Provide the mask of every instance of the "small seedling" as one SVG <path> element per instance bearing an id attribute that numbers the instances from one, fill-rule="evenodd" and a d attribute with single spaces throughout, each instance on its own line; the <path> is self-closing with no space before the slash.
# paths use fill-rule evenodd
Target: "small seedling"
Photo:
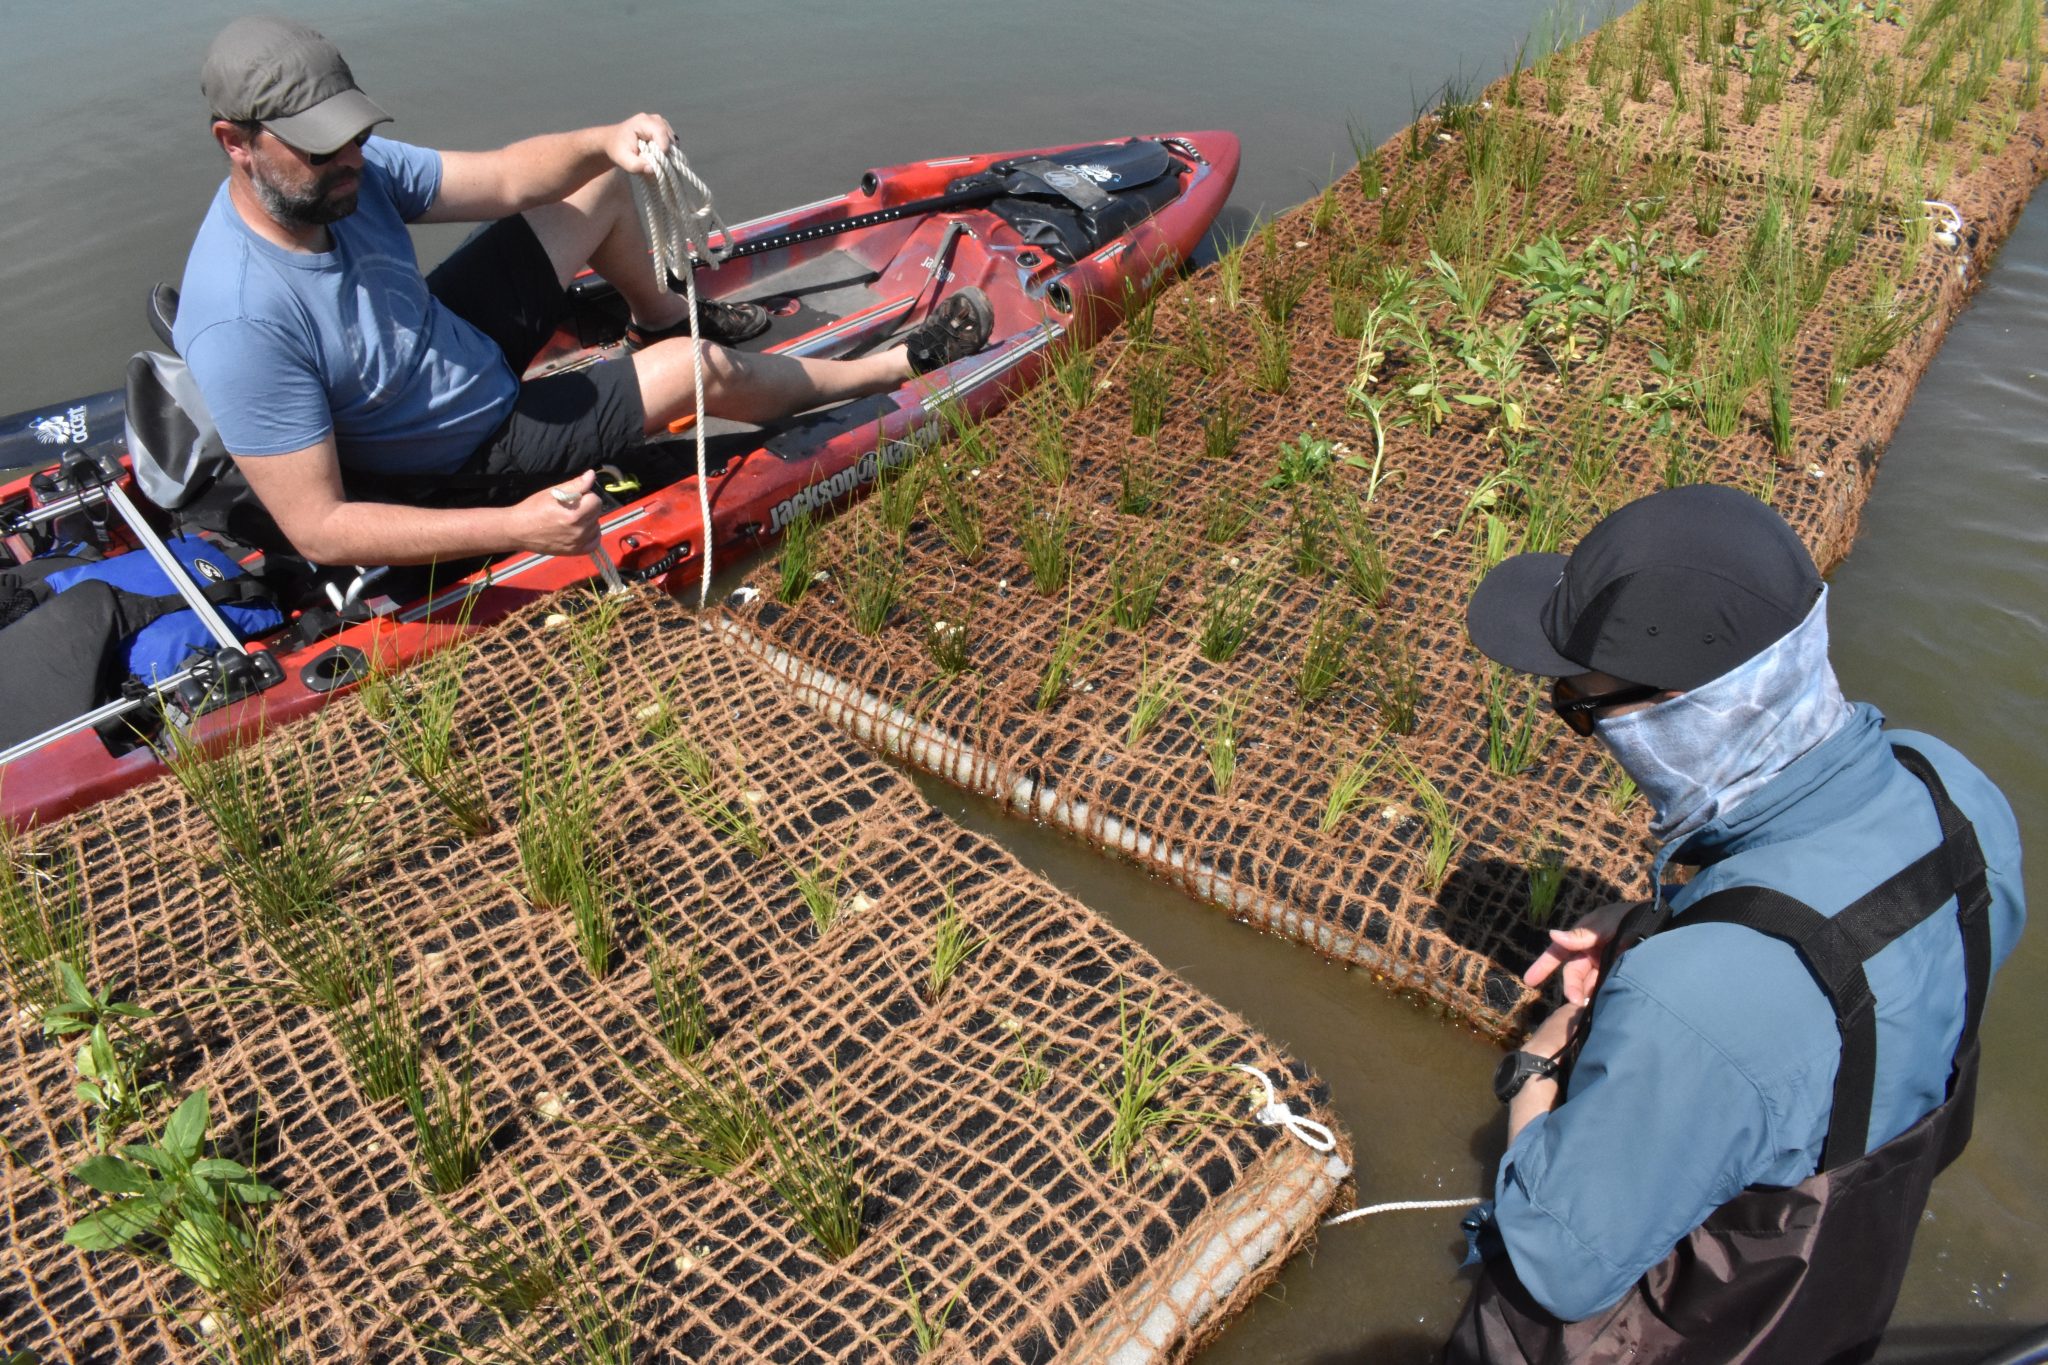
<path id="1" fill-rule="evenodd" d="M 1334 603 L 1325 603 L 1311 623 L 1300 666 L 1293 681 L 1296 694 L 1306 705 L 1320 702 L 1333 691 L 1352 669 L 1354 661 L 1354 646 L 1361 632 L 1361 624 L 1348 610 Z"/>
<path id="2" fill-rule="evenodd" d="M 1255 512 L 1255 504 L 1234 489 L 1220 485 L 1211 489 L 1203 505 L 1202 514 L 1204 539 L 1211 544 L 1229 544 L 1241 539 L 1249 527 Z"/>
<path id="3" fill-rule="evenodd" d="M 941 534 L 963 562 L 972 563 L 980 559 L 986 548 L 987 538 L 980 505 L 972 491 L 978 469 L 958 462 L 950 462 L 938 466 L 927 489 L 928 501 L 936 499 L 935 515 Z"/>
<path id="4" fill-rule="evenodd" d="M 1504 669 L 1494 669 L 1487 685 L 1486 698 L 1488 720 L 1487 749 L 1488 766 L 1493 772 L 1505 776 L 1518 775 L 1533 766 L 1537 753 L 1536 726 L 1542 703 L 1542 688 L 1539 680 L 1530 680 L 1525 686 L 1519 708 L 1513 695 L 1516 675 Z"/>
<path id="5" fill-rule="evenodd" d="M 655 1008 L 654 1027 L 663 1045 L 677 1061 L 687 1061 L 704 1050 L 714 1039 L 702 985 L 693 954 L 679 952 L 664 940 L 650 937 L 648 967 Z"/>
<path id="6" fill-rule="evenodd" d="M 797 1221 L 829 1259 L 842 1262 L 858 1248 L 861 1232 L 861 1215 L 867 1192 L 857 1169 L 857 1149 L 839 1113 L 828 1103 L 818 1115 L 785 1114 L 768 1126 L 767 1141 L 775 1165 L 768 1185 L 786 1204 Z"/>
<path id="7" fill-rule="evenodd" d="M 1178 690 L 1169 677 L 1152 671 L 1149 665 L 1141 662 L 1132 709 L 1125 729 L 1124 740 L 1127 747 L 1135 747 L 1167 712 L 1177 698 Z"/>
<path id="8" fill-rule="evenodd" d="M 1074 526 L 1073 515 L 1062 507 L 1056 506 L 1050 510 L 1041 509 L 1028 496 L 1020 505 L 1016 527 L 1022 553 L 1034 585 L 1042 595 L 1054 595 L 1065 587 L 1072 573 L 1075 557 L 1071 542 Z"/>
<path id="9" fill-rule="evenodd" d="M 1064 414 L 1055 402 L 1038 398 L 1029 405 L 1030 433 L 1026 448 L 1026 454 L 1031 466 L 1045 483 L 1056 488 L 1064 485 L 1072 473 L 1073 457 L 1064 426 Z"/>
<path id="10" fill-rule="evenodd" d="M 1273 275 L 1259 290 L 1264 315 L 1276 326 L 1290 322 L 1307 292 L 1312 280 L 1306 272 L 1296 272 Z"/>
<path id="11" fill-rule="evenodd" d="M 973 638 L 970 625 L 965 621 L 953 621 L 927 615 L 924 636 L 925 650 L 942 677 L 950 678 L 967 671 L 970 663 Z"/>
<path id="12" fill-rule="evenodd" d="M 756 857 L 766 856 L 771 845 L 746 801 L 734 802 L 723 793 L 720 770 L 709 753 L 687 732 L 676 727 L 647 751 L 647 759 L 662 764 L 661 774 L 692 814 L 714 833 Z"/>
<path id="13" fill-rule="evenodd" d="M 821 938 L 832 926 L 839 912 L 849 848 L 843 851 L 837 865 L 828 866 L 822 857 L 815 859 L 808 869 L 801 868 L 792 862 L 790 866 L 796 888 L 812 922 L 815 937 Z"/>
<path id="14" fill-rule="evenodd" d="M 569 745 L 554 764 L 540 757 L 538 743 L 529 731 L 522 756 L 519 796 L 519 824 L 516 837 L 527 899 L 539 909 L 562 909 L 587 900 L 597 839 L 596 823 L 601 802 L 597 788 L 574 745 Z"/>
<path id="15" fill-rule="evenodd" d="M 846 601 L 853 624 L 862 635 L 873 637 L 881 632 L 903 594 L 905 569 L 901 543 L 878 527 L 867 527 L 857 524 L 853 535 L 852 568 Z"/>
<path id="16" fill-rule="evenodd" d="M 1203 621 L 1198 646 L 1203 657 L 1214 663 L 1225 663 L 1234 658 L 1249 637 L 1260 610 L 1264 607 L 1270 580 L 1263 570 L 1251 569 L 1214 582 L 1203 604 Z"/>
<path id="17" fill-rule="evenodd" d="M 799 602 L 816 579 L 820 546 L 819 523 L 810 507 L 804 506 L 784 526 L 778 562 L 777 599 L 788 606 Z"/>
<path id="18" fill-rule="evenodd" d="M 71 962 L 58 959 L 57 970 L 61 991 L 58 1001 L 46 1008 L 41 1019 L 44 1036 L 54 1038 L 87 1034 L 74 1053 L 75 1094 L 92 1120 L 95 1144 L 104 1149 L 121 1131 L 143 1116 L 144 1101 L 163 1090 L 161 1083 L 142 1081 L 142 1073 L 154 1050 L 123 1021 L 154 1019 L 154 1013 L 143 1007 L 114 999 L 111 991 L 94 992 Z"/>
<path id="19" fill-rule="evenodd" d="M 1369 785 L 1385 765 L 1386 753 L 1381 747 L 1380 738 L 1376 736 L 1342 766 L 1332 779 L 1324 813 L 1319 824 L 1320 832 L 1327 833 L 1336 828 L 1363 798 Z"/>
<path id="20" fill-rule="evenodd" d="M 1180 560 L 1169 531 L 1160 530 L 1140 542 L 1126 544 L 1111 562 L 1108 573 L 1110 592 L 1110 615 L 1117 625 L 1125 630 L 1139 631 L 1151 620 L 1165 585 L 1179 566 Z"/>
<path id="21" fill-rule="evenodd" d="M 1064 696 L 1083 655 L 1091 651 L 1099 641 L 1106 625 L 1106 613 L 1098 611 L 1078 622 L 1073 621 L 1070 603 L 1067 620 L 1045 664 L 1033 701 L 1034 708 L 1041 711 L 1049 709 Z"/>
<path id="22" fill-rule="evenodd" d="M 1553 914 L 1564 882 L 1566 866 L 1563 851 L 1546 839 L 1534 848 L 1525 866 L 1528 893 L 1527 922 L 1539 927 L 1547 925 Z"/>
<path id="23" fill-rule="evenodd" d="M 931 472 L 931 461 L 921 452 L 914 452 L 894 464 L 879 459 L 874 498 L 875 516 L 899 545 L 916 521 L 922 505 L 925 486 Z"/>
<path id="24" fill-rule="evenodd" d="M 1251 376 L 1256 387 L 1265 392 L 1278 395 L 1287 392 L 1291 381 L 1291 335 L 1287 324 L 1274 322 L 1263 314 L 1252 319 L 1255 353 Z"/>
<path id="25" fill-rule="evenodd" d="M 1212 791 L 1219 796 L 1227 795 L 1234 779 L 1238 761 L 1238 741 L 1245 700 L 1239 696 L 1227 696 L 1219 699 L 1213 712 L 1207 718 L 1197 717 L 1195 724 L 1209 767 Z"/>
<path id="26" fill-rule="evenodd" d="M 1132 435 L 1141 438 L 1150 437 L 1160 430 L 1172 401 L 1172 376 L 1163 364 L 1140 364 L 1133 368 L 1129 381 Z"/>
<path id="27" fill-rule="evenodd" d="M 926 1313 L 921 1296 L 912 1278 L 909 1263 L 899 1247 L 897 1259 L 904 1288 L 905 1310 L 911 1336 L 918 1358 L 922 1359 L 937 1349 L 942 1339 L 951 1313 L 961 1300 L 965 1290 L 965 1282 L 956 1287 L 952 1295 L 933 1312 Z"/>
<path id="28" fill-rule="evenodd" d="M 1339 498 L 1329 529 L 1342 556 L 1341 578 L 1345 586 L 1367 610 L 1376 610 L 1384 600 L 1392 580 L 1392 572 L 1378 538 L 1368 519 L 1366 502 L 1355 497 Z"/>
<path id="29" fill-rule="evenodd" d="M 442 1280 L 448 1292 L 465 1296 L 509 1327 L 555 1299 L 559 1291 L 576 1276 L 580 1261 L 587 1259 L 588 1239 L 583 1223 L 568 1209 L 565 1191 L 557 1208 L 543 1208 L 522 1183 L 521 1192 L 530 1216 L 530 1226 L 522 1228 L 502 1213 L 488 1227 L 437 1203 L 460 1249 L 443 1264 Z"/>
<path id="30" fill-rule="evenodd" d="M 1640 788 L 1633 778 L 1611 756 L 1603 755 L 1602 764 L 1606 779 L 1603 793 L 1605 801 L 1611 811 L 1618 815 L 1625 814 L 1640 795 Z"/>
<path id="31" fill-rule="evenodd" d="M 1020 1030 L 1016 1045 L 1017 1059 L 1016 1082 L 1019 1092 L 1027 1095 L 1036 1093 L 1049 1083 L 1053 1073 L 1050 1059 L 1053 1050 L 1043 1040 L 1033 1043 L 1023 1037 Z"/>
<path id="32" fill-rule="evenodd" d="M 1403 735 L 1412 733 L 1416 726 L 1421 695 L 1421 679 L 1419 665 L 1411 642 L 1403 634 L 1386 634 L 1376 641 L 1374 650 L 1377 672 L 1376 690 L 1381 722 L 1389 733 Z"/>
<path id="33" fill-rule="evenodd" d="M 1096 384 L 1093 353 L 1075 338 L 1070 338 L 1051 354 L 1050 364 L 1054 385 L 1065 401 L 1070 412 L 1078 412 L 1086 408 L 1096 395 Z"/>
<path id="34" fill-rule="evenodd" d="M 1156 998 L 1133 1014 L 1120 991 L 1118 1053 L 1115 1068 L 1099 1078 L 1098 1087 L 1110 1104 L 1110 1127 L 1089 1149 L 1090 1159 L 1103 1159 L 1108 1169 L 1118 1177 L 1128 1176 L 1132 1158 L 1151 1135 L 1175 1128 L 1194 1129 L 1214 1123 L 1236 1123 L 1228 1114 L 1168 1103 L 1168 1092 L 1190 1080 L 1226 1071 L 1190 1046 L 1169 1024 L 1161 1034 L 1155 1016 Z"/>
<path id="35" fill-rule="evenodd" d="M 958 908 L 951 885 L 945 890 L 942 910 L 936 926 L 926 985 L 927 1000 L 933 1005 L 938 1005 L 959 972 L 986 944 L 986 938 L 976 934 Z"/>
<path id="36" fill-rule="evenodd" d="M 593 586 L 578 594 L 582 599 L 571 618 L 567 632 L 576 669 L 585 683 L 595 684 L 601 680 L 614 652 L 612 636 L 630 596 Z"/>
<path id="37" fill-rule="evenodd" d="M 1142 517 L 1154 511 L 1160 502 L 1160 488 L 1154 463 L 1145 459 L 1135 446 L 1125 448 L 1119 460 L 1119 485 L 1114 507 L 1119 514 Z"/>
<path id="38" fill-rule="evenodd" d="M 458 1075 L 440 1068 L 424 1066 L 415 1066 L 403 1096 L 415 1133 L 415 1165 L 433 1191 L 446 1196 L 465 1186 L 481 1167 L 486 1135 L 477 1112 L 474 1096 L 475 1063 L 474 1036 L 476 1015 L 472 1013 L 465 1035 Z"/>
<path id="39" fill-rule="evenodd" d="M 1414 797 L 1424 822 L 1426 841 L 1423 853 L 1423 887 L 1432 894 L 1441 890 L 1457 857 L 1465 844 L 1458 818 L 1440 789 L 1410 760 L 1396 753 L 1394 762 Z"/>

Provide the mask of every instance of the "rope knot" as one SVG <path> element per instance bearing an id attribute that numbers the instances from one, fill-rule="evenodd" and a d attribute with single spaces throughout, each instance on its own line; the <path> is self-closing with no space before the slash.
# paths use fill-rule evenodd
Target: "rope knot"
<path id="1" fill-rule="evenodd" d="M 1278 1099 L 1273 1083 L 1263 1070 L 1246 1064 L 1233 1064 L 1234 1069 L 1256 1078 L 1264 1088 L 1265 1102 L 1254 1114 L 1255 1121 L 1264 1126 L 1283 1129 L 1312 1150 L 1321 1153 L 1332 1152 L 1336 1146 L 1336 1138 L 1331 1129 L 1317 1121 L 1295 1114 L 1287 1103 Z"/>

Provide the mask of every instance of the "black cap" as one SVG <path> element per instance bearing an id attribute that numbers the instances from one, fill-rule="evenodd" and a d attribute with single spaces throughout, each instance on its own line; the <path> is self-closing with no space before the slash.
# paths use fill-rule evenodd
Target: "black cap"
<path id="1" fill-rule="evenodd" d="M 1508 559 L 1486 575 L 1467 608 L 1470 640 L 1483 654 L 1516 670 L 1551 677 L 1598 671 L 1619 679 L 1674 690 L 1688 690 L 1720 677 L 1762 651 L 1803 622 L 1821 590 L 1822 580 L 1804 544 L 1777 512 L 1746 492 L 1713 485 L 1693 485 L 1664 490 L 1622 507 L 1593 527 L 1571 554 L 1522 554 Z"/>

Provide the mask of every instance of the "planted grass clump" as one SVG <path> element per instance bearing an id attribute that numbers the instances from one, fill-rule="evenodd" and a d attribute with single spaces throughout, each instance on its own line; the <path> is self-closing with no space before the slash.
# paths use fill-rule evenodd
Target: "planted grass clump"
<path id="1" fill-rule="evenodd" d="M 828 865 L 822 857 L 815 859 L 807 869 L 791 864 L 794 884 L 809 916 L 815 937 L 823 937 L 837 919 L 841 905 L 841 893 L 845 878 L 847 851 L 843 851 L 837 864 Z"/>
<path id="2" fill-rule="evenodd" d="M 472 643 L 467 637 L 401 674 L 377 662 L 361 685 L 364 706 L 383 734 L 388 750 L 440 806 L 453 830 L 462 837 L 474 838 L 492 829 L 497 821 L 479 768 L 458 759 L 456 722 L 464 675 L 471 659 Z M 583 628 L 571 630 L 578 655 L 586 655 L 596 647 L 587 643 Z M 467 624 L 468 603 L 456 622 L 459 628 Z"/>
<path id="3" fill-rule="evenodd" d="M 858 1248 L 862 1232 L 861 1217 L 866 1191 L 857 1166 L 857 1148 L 840 1114 L 828 1101 L 817 1114 L 785 1113 L 769 1125 L 766 1139 L 772 1163 L 769 1186 L 829 1260 L 842 1261 Z"/>
<path id="4" fill-rule="evenodd" d="M 616 943 L 615 906 L 628 892 L 618 879 L 613 860 L 601 850 L 597 822 L 603 802 L 598 786 L 573 746 L 552 764 L 539 758 L 530 733 L 521 772 L 519 825 L 516 837 L 527 898 L 536 908 L 567 910 L 577 950 L 592 978 L 602 978 L 609 970 Z M 673 734 L 660 742 L 671 749 L 677 743 Z"/>
<path id="5" fill-rule="evenodd" d="M 926 982 L 926 1001 L 935 1006 L 941 1001 L 964 966 L 986 946 L 986 938 L 976 933 L 959 909 L 951 885 L 945 891 L 942 909 L 935 929 Z"/>
<path id="6" fill-rule="evenodd" d="M 663 1046 L 675 1060 L 685 1062 L 698 1055 L 715 1040 L 709 1012 L 694 954 L 683 952 L 658 937 L 651 936 L 647 962 L 654 1008 L 650 1024 Z"/>
<path id="7" fill-rule="evenodd" d="M 1242 695 L 1230 695 L 1219 699 L 1208 716 L 1196 718 L 1195 727 L 1209 768 L 1211 789 L 1218 797 L 1228 795 L 1238 767 L 1238 743 L 1246 701 Z"/>
<path id="8" fill-rule="evenodd" d="M 444 1196 L 462 1188 L 481 1169 L 486 1135 L 476 1103 L 474 1039 L 476 1016 L 473 1012 L 465 1032 L 458 1068 L 415 1066 L 404 1094 L 405 1105 L 415 1131 L 415 1166 L 429 1187 Z"/>
<path id="9" fill-rule="evenodd" d="M 1517 686 L 1521 676 L 1504 669 L 1492 669 L 1486 687 L 1487 734 L 1486 752 L 1489 770 L 1504 776 L 1518 775 L 1532 767 L 1538 754 L 1537 723 L 1542 704 L 1542 686 L 1540 680 L 1529 680 Z"/>
<path id="10" fill-rule="evenodd" d="M 1132 434 L 1139 438 L 1151 437 L 1160 430 L 1172 400 L 1172 374 L 1162 363 L 1143 363 L 1134 367 L 1129 382 Z"/>
<path id="11" fill-rule="evenodd" d="M 854 527 L 846 600 L 850 618 L 860 634 L 871 637 L 879 634 L 890 619 L 905 590 L 906 566 L 901 540 L 886 533 L 880 525 L 860 521 Z"/>
<path id="12" fill-rule="evenodd" d="M 1180 693 L 1172 680 L 1146 663 L 1141 662 L 1131 710 L 1124 732 L 1124 741 L 1127 747 L 1135 747 L 1157 724 L 1173 706 Z"/>
<path id="13" fill-rule="evenodd" d="M 63 994 L 62 968 L 67 965 L 81 975 L 89 964 L 92 936 L 83 894 L 83 859 L 75 849 L 41 856 L 5 822 L 0 822 L 0 952 L 13 998 L 22 1005 L 54 1004 Z"/>
<path id="14" fill-rule="evenodd" d="M 634 1153 L 652 1169 L 674 1178 L 729 1177 L 764 1147 L 774 1122 L 765 1100 L 738 1070 L 713 1064 L 702 1069 L 687 1064 L 675 1069 L 646 1070 L 623 1066 L 622 1076 L 641 1101 L 646 1117 L 630 1129 Z"/>
<path id="15" fill-rule="evenodd" d="M 1226 1113 L 1175 1102 L 1171 1096 L 1192 1081 L 1224 1072 L 1227 1068 L 1211 1061 L 1174 1029 L 1158 1020 L 1156 998 L 1134 1012 L 1120 991 L 1118 1009 L 1119 1028 L 1116 1063 L 1098 1078 L 1098 1088 L 1109 1103 L 1109 1125 L 1089 1148 L 1090 1159 L 1101 1160 L 1118 1179 L 1128 1177 L 1134 1157 L 1155 1137 L 1174 1129 L 1193 1130 L 1213 1124 L 1231 1124 L 1238 1121 Z"/>
<path id="16" fill-rule="evenodd" d="M 1318 704 L 1348 678 L 1355 666 L 1355 647 L 1363 631 L 1362 625 L 1350 611 L 1337 602 L 1323 604 L 1312 621 L 1294 680 L 1295 695 L 1306 705 Z"/>
<path id="17" fill-rule="evenodd" d="M 1108 572 L 1110 593 L 1109 612 L 1116 625 L 1128 631 L 1140 631 L 1152 619 L 1166 585 L 1180 565 L 1179 553 L 1169 529 L 1163 528 L 1141 541 L 1126 544 L 1111 562 Z"/>
<path id="18" fill-rule="evenodd" d="M 1233 659 L 1247 641 L 1265 606 L 1272 579 L 1266 571 L 1256 567 L 1215 579 L 1204 601 L 1198 647 L 1203 657 L 1213 663 L 1226 663 Z"/>
<path id="19" fill-rule="evenodd" d="M 747 800 L 733 801 L 726 793 L 727 774 L 700 743 L 683 729 L 671 730 L 649 753 L 649 758 L 661 765 L 662 775 L 687 810 L 714 834 L 757 858 L 765 856 L 771 848 Z"/>
<path id="20" fill-rule="evenodd" d="M 1016 529 L 1022 554 L 1034 586 L 1040 594 L 1053 595 L 1065 588 L 1072 574 L 1075 558 L 1073 545 L 1074 517 L 1062 506 L 1042 510 L 1028 497 L 1020 505 Z"/>
<path id="21" fill-rule="evenodd" d="M 803 507 L 791 518 L 784 528 L 777 565 L 778 576 L 777 601 L 793 606 L 801 600 L 817 577 L 820 546 L 819 523 L 809 507 Z"/>
<path id="22" fill-rule="evenodd" d="M 172 726 L 174 752 L 169 766 L 188 797 L 205 813 L 224 845 L 219 868 L 233 889 L 245 924 L 256 932 L 330 912 L 343 871 L 363 855 L 353 805 L 320 799 L 310 756 L 302 749 L 268 774 L 252 751 L 230 751 L 217 758 L 207 759 L 181 731 Z"/>
<path id="23" fill-rule="evenodd" d="M 330 1013 L 329 1019 L 338 1047 L 359 1089 L 372 1105 L 417 1092 L 420 1086 L 420 1059 L 419 1006 L 416 996 L 402 991 L 387 951 L 367 971 L 364 992 L 356 1003 Z"/>
<path id="24" fill-rule="evenodd" d="M 1364 799 L 1371 784 L 1386 764 L 1386 754 L 1376 738 L 1343 763 L 1331 779 L 1323 813 L 1319 822 L 1319 830 L 1324 833 L 1334 830 Z"/>
<path id="25" fill-rule="evenodd" d="M 1040 712 L 1049 709 L 1064 697 L 1083 658 L 1099 644 L 1106 625 L 1106 613 L 1094 612 L 1077 622 L 1072 619 L 1072 607 L 1069 603 L 1067 624 L 1063 627 L 1042 669 L 1038 686 L 1033 696 L 1033 707 Z"/>

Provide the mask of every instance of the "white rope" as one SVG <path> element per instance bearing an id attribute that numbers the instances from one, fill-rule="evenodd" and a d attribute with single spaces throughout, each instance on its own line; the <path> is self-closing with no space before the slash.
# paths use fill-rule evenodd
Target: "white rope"
<path id="1" fill-rule="evenodd" d="M 1941 224 L 1932 233 L 1933 240 L 1942 245 L 1952 247 L 1957 246 L 1965 226 L 1965 221 L 1959 210 L 1953 205 L 1944 201 L 1922 200 L 1922 207 L 1939 211 L 1938 215 L 1930 215 L 1930 219 Z"/>
<path id="2" fill-rule="evenodd" d="M 651 249 L 657 287 L 666 293 L 671 277 L 684 280 L 692 343 L 695 402 L 695 447 L 702 548 L 699 606 L 707 605 L 713 572 L 713 538 L 707 476 L 702 348 L 697 335 L 698 303 L 693 269 L 700 258 L 716 269 L 728 256 L 732 236 L 713 206 L 710 190 L 689 166 L 679 146 L 672 142 L 665 154 L 657 154 L 652 143 L 642 139 L 637 147 L 651 169 L 630 181 Z M 715 249 L 709 241 L 714 228 L 722 241 Z"/>
<path id="3" fill-rule="evenodd" d="M 1317 1153 L 1327 1153 L 1334 1150 L 1337 1142 L 1334 1133 L 1325 1125 L 1294 1113 L 1286 1103 L 1277 1099 L 1275 1088 L 1264 1071 L 1241 1062 L 1233 1068 L 1258 1079 L 1264 1088 L 1265 1102 L 1255 1115 L 1255 1120 L 1263 1125 L 1282 1128 Z"/>
<path id="4" fill-rule="evenodd" d="M 1479 1197 L 1455 1199 L 1389 1202 L 1349 1211 L 1326 1220 L 1320 1225 L 1324 1228 L 1331 1228 L 1350 1221 L 1389 1212 L 1435 1210 L 1471 1207 L 1483 1202 Z"/>

